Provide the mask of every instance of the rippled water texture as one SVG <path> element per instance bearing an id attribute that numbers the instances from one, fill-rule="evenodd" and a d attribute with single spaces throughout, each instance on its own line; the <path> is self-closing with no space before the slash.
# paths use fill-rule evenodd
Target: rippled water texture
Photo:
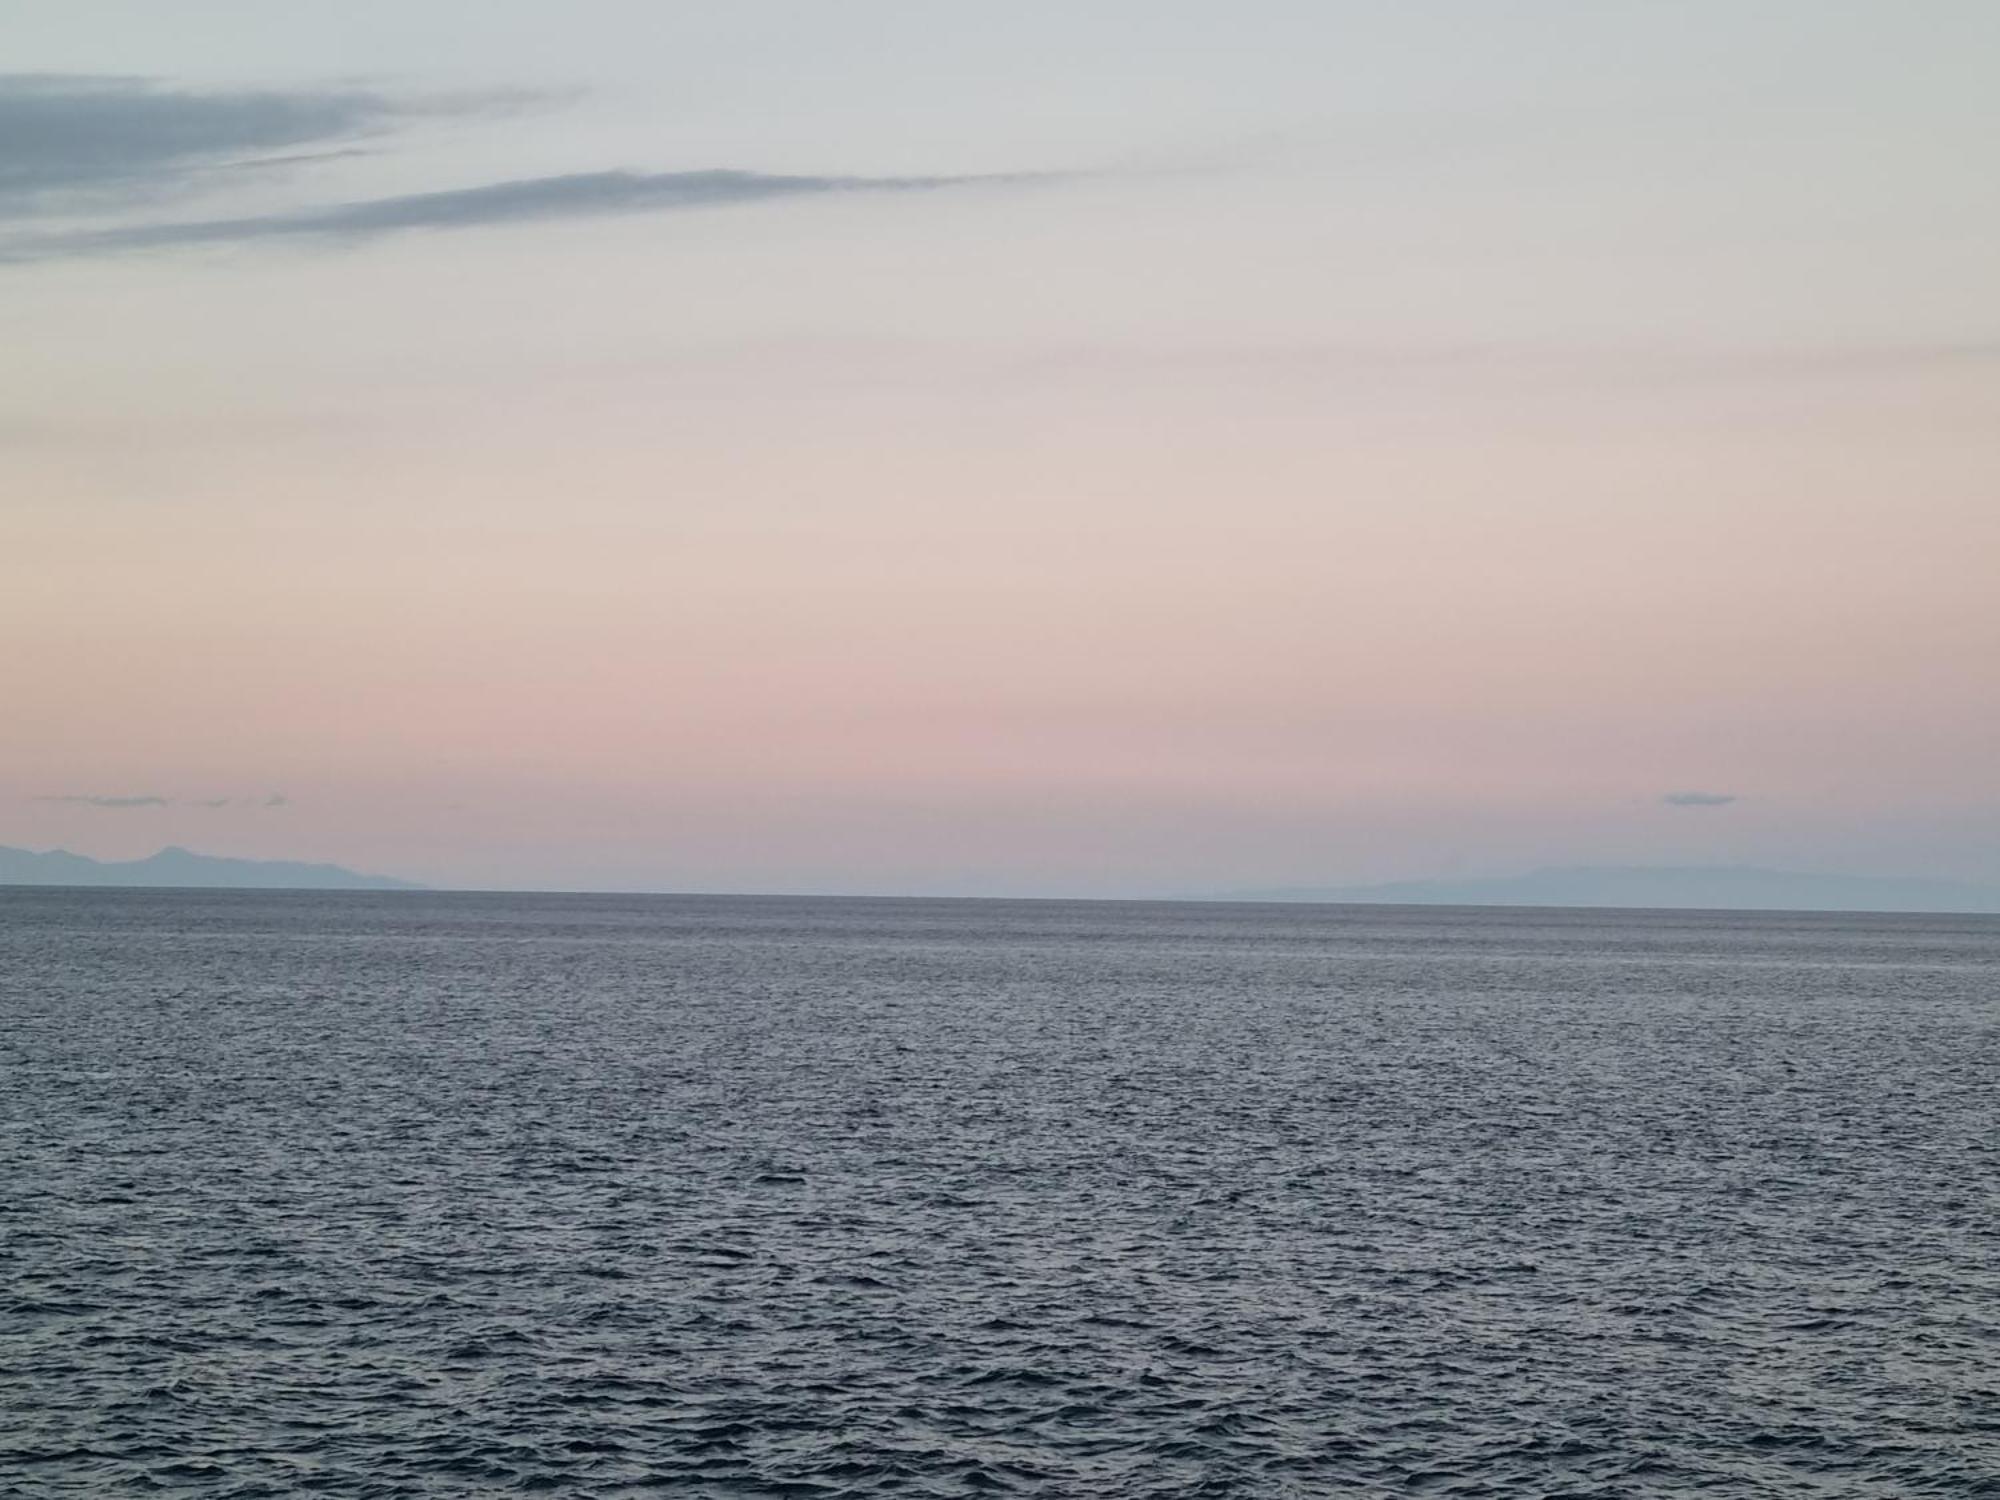
<path id="1" fill-rule="evenodd" d="M 11 891 L 0 912 L 0 1495 L 613 1495 L 654 1488 L 689 1496 L 2000 1495 L 2000 920 L 1097 905 Z"/>

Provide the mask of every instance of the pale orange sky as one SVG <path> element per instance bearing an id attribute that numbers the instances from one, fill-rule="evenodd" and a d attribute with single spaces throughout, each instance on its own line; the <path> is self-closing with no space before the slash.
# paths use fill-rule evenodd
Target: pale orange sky
<path id="1" fill-rule="evenodd" d="M 126 857 L 172 842 L 220 853 L 333 860 L 446 885 L 1153 894 L 1501 871 L 1554 862 L 1749 864 L 2000 878 L 2000 314 L 2000 196 L 1967 155 L 1996 121 L 1962 52 L 1994 34 L 1978 8 L 1938 5 L 1890 60 L 1852 13 L 1795 6 L 1789 34 L 1704 3 L 1683 11 L 1700 46 L 1652 48 L 1623 98 L 1601 86 L 1605 48 L 1648 41 L 1598 24 L 1565 53 L 1503 26 L 1437 63 L 1460 82 L 1450 103 L 1405 24 L 1382 6 L 1269 7 L 1271 36 L 1358 80 L 1343 104 L 1287 63 L 1231 56 L 1202 96 L 1170 97 L 1085 37 L 1065 58 L 993 44 L 958 104 L 928 99 L 923 149 L 895 144 L 896 74 L 872 109 L 798 98 L 825 126 L 784 143 L 719 99 L 656 104 L 609 41 L 639 13 L 600 5 L 598 50 L 494 52 L 446 74 L 411 36 L 359 22 L 340 77 L 405 63 L 411 87 L 585 88 L 528 109 L 395 125 L 362 158 L 233 179 L 0 190 L 0 843 Z M 1074 175 L 328 239 L 245 229 L 305 207 L 607 167 L 881 175 L 1011 171 Z M 320 86 L 274 33 L 217 69 L 155 36 L 160 90 Z M 204 244 L 92 251 L 77 230 L 224 220 Z M 1204 65 L 1195 12 L 1167 6 L 1152 22 L 1160 69 Z M 89 39 L 46 28 L 29 68 L 81 73 Z M 934 18 L 909 43 L 944 55 L 964 40 Z M 726 28 L 693 38 L 723 60 L 756 51 Z M 1738 799 L 1700 808 L 1661 801 L 1689 789 Z M 1092 71 L 1120 110 L 1084 111 Z M 1038 82 L 1048 114 L 1006 108 Z"/>

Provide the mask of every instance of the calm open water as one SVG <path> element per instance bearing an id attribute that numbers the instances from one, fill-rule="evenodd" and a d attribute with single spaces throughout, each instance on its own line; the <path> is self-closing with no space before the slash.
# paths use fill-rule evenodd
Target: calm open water
<path id="1" fill-rule="evenodd" d="M 412 1495 L 961 1496 L 1964 1496 L 2000 1494 L 2000 919 L 947 902 L 18 891 L 0 892 L 0 1495 Z"/>

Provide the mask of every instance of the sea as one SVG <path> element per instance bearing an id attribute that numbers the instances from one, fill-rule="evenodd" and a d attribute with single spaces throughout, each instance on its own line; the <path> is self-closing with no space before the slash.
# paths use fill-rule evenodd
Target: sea
<path id="1" fill-rule="evenodd" d="M 0 1495 L 915 1497 L 1883 1497 L 2000 1495 L 2000 918 L 1194 904 L 21 890 L 0 891 Z"/>

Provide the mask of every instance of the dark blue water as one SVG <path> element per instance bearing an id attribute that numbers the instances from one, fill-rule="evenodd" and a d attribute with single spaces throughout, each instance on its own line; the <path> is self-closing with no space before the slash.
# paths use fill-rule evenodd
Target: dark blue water
<path id="1" fill-rule="evenodd" d="M 1129 905 L 49 892 L 0 891 L 0 1494 L 751 1496 L 1965 1496 L 2000 1493 L 2000 920 Z"/>

